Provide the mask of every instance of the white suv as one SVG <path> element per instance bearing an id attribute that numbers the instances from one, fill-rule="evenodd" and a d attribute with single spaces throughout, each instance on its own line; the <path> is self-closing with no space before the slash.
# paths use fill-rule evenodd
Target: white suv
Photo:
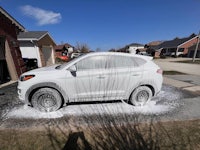
<path id="1" fill-rule="evenodd" d="M 36 69 L 25 73 L 20 76 L 18 83 L 18 91 L 19 97 L 23 102 L 28 104 L 41 111 L 55 111 L 64 105 L 70 102 L 93 101 L 124 100 L 128 100 L 128 103 L 135 105 L 143 105 L 149 101 L 151 97 L 157 94 L 161 89 L 163 79 L 162 74 L 162 70 L 152 61 L 152 57 L 129 54 L 109 52 L 95 52 L 83 55 L 69 62 L 62 65 L 57 65 Z"/>

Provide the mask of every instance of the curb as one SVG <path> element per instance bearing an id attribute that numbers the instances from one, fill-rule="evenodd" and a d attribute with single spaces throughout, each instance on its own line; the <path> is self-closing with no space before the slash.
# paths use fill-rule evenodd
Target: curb
<path id="1" fill-rule="evenodd" d="M 0 89 L 7 86 L 17 82 L 17 80 L 15 81 L 10 81 L 6 83 L 0 85 Z"/>

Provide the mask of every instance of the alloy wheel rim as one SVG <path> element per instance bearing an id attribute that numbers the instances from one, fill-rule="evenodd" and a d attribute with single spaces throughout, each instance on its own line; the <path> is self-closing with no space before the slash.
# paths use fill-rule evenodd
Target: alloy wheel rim
<path id="1" fill-rule="evenodd" d="M 56 101 L 54 96 L 50 94 L 44 94 L 40 96 L 38 100 L 39 100 L 40 105 L 44 108 L 50 108 L 56 105 Z"/>
<path id="2" fill-rule="evenodd" d="M 149 95 L 147 91 L 140 91 L 137 95 L 137 99 L 136 97 L 137 102 L 139 102 L 143 104 L 143 103 L 147 102 L 147 101 L 149 97 Z"/>

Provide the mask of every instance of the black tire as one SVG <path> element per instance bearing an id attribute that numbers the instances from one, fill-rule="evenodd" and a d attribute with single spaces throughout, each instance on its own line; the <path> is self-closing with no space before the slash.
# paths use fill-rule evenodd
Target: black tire
<path id="1" fill-rule="evenodd" d="M 138 106 L 142 106 L 146 104 L 152 97 L 152 92 L 150 88 L 146 86 L 141 86 L 137 88 L 132 92 L 132 93 L 130 97 L 129 102 L 133 105 Z"/>
<path id="2" fill-rule="evenodd" d="M 62 99 L 60 94 L 57 90 L 50 88 L 42 88 L 38 90 L 37 90 L 33 95 L 31 99 L 32 106 L 36 109 L 43 112 L 50 112 L 58 110 L 61 107 L 62 103 Z"/>

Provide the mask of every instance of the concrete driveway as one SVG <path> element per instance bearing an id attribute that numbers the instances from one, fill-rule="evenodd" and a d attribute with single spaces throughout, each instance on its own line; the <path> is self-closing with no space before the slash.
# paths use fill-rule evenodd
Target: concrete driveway
<path id="1" fill-rule="evenodd" d="M 188 60 L 192 60 L 192 58 L 170 58 L 168 59 L 156 59 L 153 61 L 163 69 L 163 70 L 168 71 L 172 71 L 172 70 L 181 72 L 187 74 L 200 76 L 200 66 L 199 64 L 195 64 L 179 63 L 178 61 Z"/>
<path id="2" fill-rule="evenodd" d="M 164 83 L 175 87 L 195 93 L 200 95 L 200 65 L 198 64 L 193 64 L 181 63 L 177 61 L 189 60 L 193 60 L 190 58 L 169 58 L 167 59 L 155 59 L 154 62 L 158 65 L 165 71 L 176 71 L 181 72 L 186 74 L 184 75 L 164 75 Z"/>

